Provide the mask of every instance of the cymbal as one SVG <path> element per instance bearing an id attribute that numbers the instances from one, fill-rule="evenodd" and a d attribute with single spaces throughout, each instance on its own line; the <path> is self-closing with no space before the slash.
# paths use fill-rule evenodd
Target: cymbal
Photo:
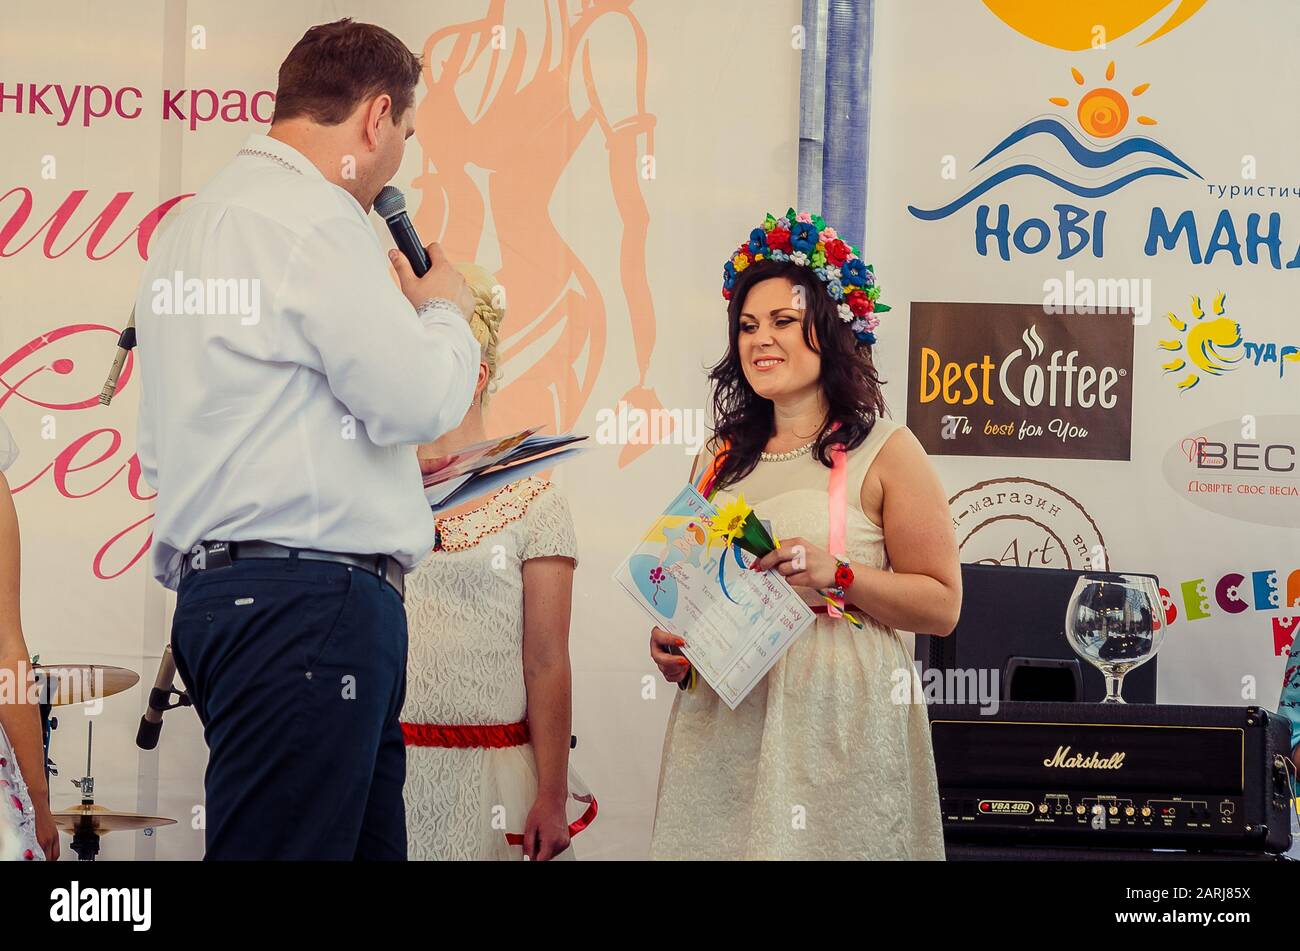
<path id="1" fill-rule="evenodd" d="M 62 705 L 87 702 L 120 693 L 136 685 L 140 678 L 136 672 L 122 667 L 88 664 L 57 664 L 53 665 L 32 665 L 33 672 L 44 677 L 49 687 L 49 704 Z"/>
<path id="2" fill-rule="evenodd" d="M 95 832 L 100 835 L 113 831 L 126 830 L 137 830 L 175 824 L 176 820 L 172 819 L 111 810 L 99 804 L 79 804 L 71 808 L 52 812 L 57 829 L 73 835 L 84 820 L 88 818 Z"/>

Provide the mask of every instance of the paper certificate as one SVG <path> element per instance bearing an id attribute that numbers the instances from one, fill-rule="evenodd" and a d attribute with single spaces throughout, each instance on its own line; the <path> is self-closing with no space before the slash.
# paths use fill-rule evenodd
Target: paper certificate
<path id="1" fill-rule="evenodd" d="M 813 612 L 781 575 L 770 571 L 760 573 L 744 570 L 735 561 L 737 553 L 747 567 L 754 559 L 752 554 L 708 538 L 717 509 L 691 486 L 686 485 L 614 574 L 614 578 L 651 616 L 657 625 L 688 641 L 682 652 L 709 685 L 733 711 L 814 618 Z"/>

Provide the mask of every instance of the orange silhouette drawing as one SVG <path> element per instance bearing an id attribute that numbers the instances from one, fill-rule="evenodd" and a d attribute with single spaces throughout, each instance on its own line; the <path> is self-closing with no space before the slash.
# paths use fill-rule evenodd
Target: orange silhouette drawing
<path id="1" fill-rule="evenodd" d="M 427 90 L 417 109 L 416 135 L 423 154 L 423 172 L 412 182 L 422 195 L 415 222 L 421 235 L 437 236 L 452 261 L 490 260 L 492 248 L 482 249 L 488 214 L 494 224 L 507 309 L 499 350 L 506 383 L 492 399 L 489 435 L 506 434 L 535 424 L 561 433 L 572 428 L 586 405 L 603 365 L 607 332 L 606 307 L 594 277 L 552 222 L 549 207 L 562 176 L 592 127 L 599 129 L 608 153 L 609 191 L 583 183 L 583 201 L 611 196 L 620 221 L 620 283 L 627 305 L 639 378 L 622 399 L 648 412 L 662 407 L 645 379 L 655 340 L 655 320 L 645 261 L 649 215 L 640 187 L 639 139 L 645 136 L 645 155 L 652 155 L 654 118 L 645 108 L 646 37 L 627 0 L 490 0 L 484 17 L 436 30 L 423 49 Z M 618 457 L 622 468 L 649 445 L 627 445 Z"/>

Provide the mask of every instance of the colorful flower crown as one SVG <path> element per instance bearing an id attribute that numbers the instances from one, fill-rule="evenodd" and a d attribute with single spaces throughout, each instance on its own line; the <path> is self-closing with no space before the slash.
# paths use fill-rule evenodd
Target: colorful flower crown
<path id="1" fill-rule="evenodd" d="M 740 245 L 723 269 L 723 298 L 729 300 L 738 274 L 754 262 L 769 259 L 811 268 L 836 303 L 839 317 L 849 325 L 859 342 L 874 346 L 879 314 L 890 311 L 889 305 L 878 303 L 879 291 L 872 266 L 863 262 L 858 255 L 858 250 L 839 238 L 834 229 L 827 227 L 821 216 L 796 212 L 791 207 L 781 219 L 767 213 L 762 226 L 753 230 L 747 242 Z"/>

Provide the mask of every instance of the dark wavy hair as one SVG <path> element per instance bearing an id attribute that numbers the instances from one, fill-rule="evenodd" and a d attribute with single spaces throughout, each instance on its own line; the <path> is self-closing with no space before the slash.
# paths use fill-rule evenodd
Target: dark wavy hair
<path id="1" fill-rule="evenodd" d="M 745 376 L 739 353 L 740 316 L 750 289 L 765 279 L 784 277 L 802 288 L 806 305 L 802 321 L 804 342 L 821 357 L 820 383 L 830 411 L 818 433 L 812 453 L 827 469 L 832 466 L 830 450 L 834 444 L 843 443 L 847 451 L 857 447 L 869 435 L 877 418 L 886 413 L 880 379 L 872 362 L 870 346 L 859 342 L 837 313 L 837 306 L 821 281 L 806 267 L 787 262 L 763 260 L 752 264 L 737 275 L 728 305 L 728 353 L 709 371 L 713 387 L 713 411 L 716 438 L 728 444 L 718 464 L 716 487 L 722 488 L 736 483 L 752 472 L 765 445 L 774 433 L 773 403 L 755 393 Z M 840 424 L 832 435 L 831 430 L 835 423 Z"/>

